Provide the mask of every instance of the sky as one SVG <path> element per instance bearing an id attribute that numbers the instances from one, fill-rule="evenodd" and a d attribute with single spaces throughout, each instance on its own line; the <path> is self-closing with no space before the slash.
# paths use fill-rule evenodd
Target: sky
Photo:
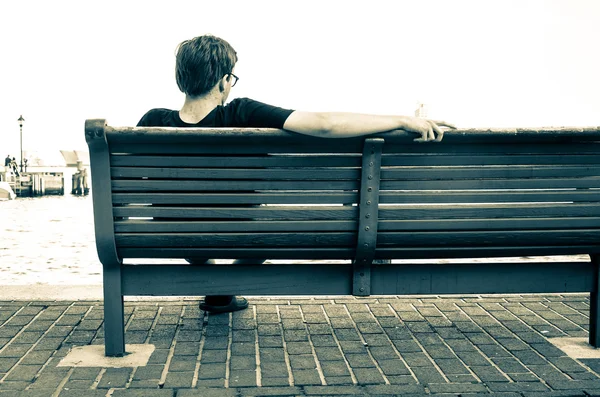
<path id="1" fill-rule="evenodd" d="M 344 111 L 368 113 L 413 115 L 419 103 L 427 104 L 429 118 L 451 122 L 462 128 L 497 128 L 559 126 L 600 126 L 600 50 L 600 0 L 286 0 L 206 1 L 202 0 L 138 1 L 131 0 L 75 1 L 17 0 L 0 2 L 0 152 L 18 157 L 20 132 L 17 120 L 23 114 L 23 150 L 87 149 L 84 138 L 84 120 L 90 118 L 105 118 L 112 126 L 134 126 L 145 112 L 156 107 L 179 109 L 185 100 L 174 80 L 175 50 L 179 42 L 205 33 L 223 37 L 236 49 L 239 59 L 235 71 L 240 80 L 228 98 L 247 97 L 281 107 L 309 111 Z"/>

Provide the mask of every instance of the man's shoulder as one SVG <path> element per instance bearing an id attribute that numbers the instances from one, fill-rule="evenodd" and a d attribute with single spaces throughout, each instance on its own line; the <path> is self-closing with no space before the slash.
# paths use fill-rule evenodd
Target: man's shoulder
<path id="1" fill-rule="evenodd" d="M 145 113 L 140 120 L 137 125 L 140 126 L 149 126 L 147 127 L 156 126 L 164 126 L 168 122 L 174 111 L 174 110 L 163 108 L 154 108 Z"/>

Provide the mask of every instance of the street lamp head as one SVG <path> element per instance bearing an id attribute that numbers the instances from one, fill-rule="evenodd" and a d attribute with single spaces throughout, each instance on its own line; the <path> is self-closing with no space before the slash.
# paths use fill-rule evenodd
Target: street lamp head
<path id="1" fill-rule="evenodd" d="M 19 123 L 20 127 L 22 127 L 23 123 L 25 120 L 21 114 L 18 120 L 17 120 Z"/>

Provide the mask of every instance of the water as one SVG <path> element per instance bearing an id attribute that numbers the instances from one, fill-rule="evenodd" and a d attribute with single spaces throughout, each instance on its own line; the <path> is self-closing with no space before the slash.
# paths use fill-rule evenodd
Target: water
<path id="1" fill-rule="evenodd" d="M 41 283 L 48 284 L 102 284 L 101 272 L 102 268 L 96 253 L 93 223 L 92 196 L 73 196 L 69 194 L 71 189 L 71 175 L 76 172 L 76 168 L 40 167 L 28 167 L 29 172 L 63 172 L 65 179 L 65 196 L 49 196 L 30 198 L 20 198 L 10 201 L 0 201 L 0 220 L 2 224 L 0 231 L 0 285 L 17 285 Z"/>

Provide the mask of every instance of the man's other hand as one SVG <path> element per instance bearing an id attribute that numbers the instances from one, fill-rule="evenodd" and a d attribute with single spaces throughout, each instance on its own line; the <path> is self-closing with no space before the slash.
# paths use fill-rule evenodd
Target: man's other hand
<path id="1" fill-rule="evenodd" d="M 408 127 L 405 128 L 406 130 L 412 132 L 416 132 L 422 136 L 413 140 L 419 142 L 426 142 L 431 141 L 438 142 L 442 141 L 444 134 L 444 130 L 440 127 L 446 127 L 452 129 L 456 129 L 455 125 L 442 121 L 437 121 L 425 119 L 417 118 L 416 117 L 411 120 Z"/>

